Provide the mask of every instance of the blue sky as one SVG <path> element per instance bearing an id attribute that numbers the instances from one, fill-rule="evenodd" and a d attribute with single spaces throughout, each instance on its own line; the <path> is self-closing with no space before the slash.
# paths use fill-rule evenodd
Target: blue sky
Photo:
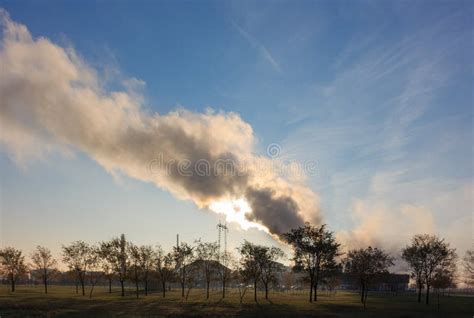
<path id="1" fill-rule="evenodd" d="M 236 112 L 251 126 L 258 141 L 255 151 L 263 153 L 269 143 L 278 143 L 282 149 L 282 158 L 302 162 L 312 160 L 317 163 L 316 174 L 307 177 L 307 185 L 319 195 L 323 220 L 343 237 L 352 235 L 371 236 L 382 242 L 402 242 L 416 231 L 415 223 L 429 224 L 425 229 L 446 237 L 462 251 L 472 245 L 473 109 L 473 4 L 468 1 L 287 1 L 174 2 L 170 1 L 71 2 L 0 1 L 0 6 L 8 11 L 12 20 L 25 25 L 34 37 L 45 37 L 62 47 L 72 46 L 81 57 L 102 76 L 105 89 L 115 90 L 118 78 L 133 77 L 147 83 L 142 91 L 148 111 L 164 114 L 179 107 L 202 113 L 208 108 Z M 103 240 L 123 232 L 139 244 L 161 242 L 166 248 L 174 243 L 178 231 L 184 240 L 216 240 L 218 216 L 198 209 L 193 203 L 180 200 L 151 184 L 128 178 L 114 178 L 85 154 L 77 151 L 71 157 L 55 153 L 21 167 L 10 158 L 1 145 L 1 245 L 13 244 L 29 251 L 35 244 L 45 244 L 58 251 L 61 243 L 76 239 Z M 257 230 L 244 231 L 233 225 L 229 234 L 232 247 L 245 238 L 266 244 L 276 244 L 267 234 Z"/>

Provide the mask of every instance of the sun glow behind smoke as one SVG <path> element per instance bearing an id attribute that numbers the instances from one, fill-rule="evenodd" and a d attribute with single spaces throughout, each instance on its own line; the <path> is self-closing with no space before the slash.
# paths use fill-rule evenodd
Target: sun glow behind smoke
<path id="1" fill-rule="evenodd" d="M 258 223 L 250 221 L 247 219 L 246 215 L 252 212 L 251 208 L 246 200 L 242 198 L 238 199 L 232 200 L 215 201 L 209 205 L 209 209 L 218 214 L 222 214 L 226 216 L 226 221 L 230 223 L 238 223 L 242 229 L 247 230 L 250 228 L 256 228 L 265 232 L 269 233 L 268 228 Z"/>
<path id="2" fill-rule="evenodd" d="M 255 147 L 257 142 L 251 125 L 246 122 L 237 113 L 209 110 L 202 114 L 180 108 L 167 114 L 159 114 L 145 108 L 142 82 L 134 78 L 128 79 L 114 91 L 108 90 L 100 71 L 90 66 L 71 48 L 63 48 L 45 38 L 34 38 L 25 26 L 12 21 L 6 12 L 0 8 L 0 56 L 2 68 L 0 83 L 0 95 L 2 99 L 0 110 L 0 127 L 5 127 L 0 135 L 0 144 L 7 149 L 8 155 L 21 166 L 27 166 L 33 159 L 42 159 L 47 155 L 56 151 L 66 155 L 82 153 L 94 160 L 113 176 L 122 175 L 146 182 L 152 182 L 159 188 L 167 190 L 179 199 L 192 201 L 198 208 L 209 207 L 213 211 L 226 216 L 227 221 L 238 223 L 243 229 L 256 228 L 276 236 L 303 224 L 305 220 L 317 219 L 318 214 L 318 200 L 316 194 L 300 182 L 300 178 L 291 176 L 276 168 L 273 160 L 279 151 L 278 147 L 269 147 L 268 153 L 272 159 L 257 155 Z"/>

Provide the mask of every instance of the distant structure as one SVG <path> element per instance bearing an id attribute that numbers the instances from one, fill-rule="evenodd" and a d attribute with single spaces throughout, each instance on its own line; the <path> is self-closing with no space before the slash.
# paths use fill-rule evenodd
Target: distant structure
<path id="1" fill-rule="evenodd" d="M 379 276 L 377 280 L 373 282 L 369 288 L 370 290 L 395 292 L 402 291 L 407 291 L 409 288 L 409 284 L 410 276 L 407 274 L 397 274 L 392 273 Z M 347 274 L 342 274 L 341 289 L 351 290 L 355 290 L 359 288 L 358 283 L 354 278 Z"/>
<path id="2" fill-rule="evenodd" d="M 218 226 L 217 224 L 218 234 L 218 261 L 220 260 L 221 242 L 221 234 L 223 231 L 224 235 L 224 255 L 227 255 L 227 236 L 228 228 L 226 225 L 226 223 L 222 224 L 219 220 Z M 226 261 L 224 258 L 224 262 Z"/>

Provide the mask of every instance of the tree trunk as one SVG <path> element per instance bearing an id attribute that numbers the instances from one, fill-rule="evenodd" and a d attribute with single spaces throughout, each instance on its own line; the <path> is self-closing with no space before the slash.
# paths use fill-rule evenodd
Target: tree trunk
<path id="1" fill-rule="evenodd" d="M 82 277 L 81 281 L 82 295 L 85 296 L 85 285 L 84 280 Z"/>
<path id="2" fill-rule="evenodd" d="M 123 298 L 124 294 L 124 283 L 123 279 L 120 280 L 121 286 L 121 295 Z"/>
<path id="3" fill-rule="evenodd" d="M 112 281 L 111 277 L 109 277 L 109 278 L 109 293 L 112 293 L 112 287 L 111 289 Z"/>
<path id="4" fill-rule="evenodd" d="M 136 297 L 138 300 L 139 296 L 139 290 L 138 277 L 136 280 Z"/>
<path id="5" fill-rule="evenodd" d="M 222 298 L 225 298 L 226 286 L 226 281 L 227 280 L 223 279 L 223 289 Z"/>
<path id="6" fill-rule="evenodd" d="M 164 299 L 166 295 L 166 286 L 165 281 L 162 281 L 162 295 Z"/>
<path id="7" fill-rule="evenodd" d="M 363 304 L 364 310 L 366 309 L 366 303 L 368 291 L 367 292 L 368 285 L 364 284 L 363 283 L 362 290 L 361 300 Z"/>
<path id="8" fill-rule="evenodd" d="M 419 288 L 418 297 L 418 303 L 421 303 L 422 289 L 421 285 Z"/>
<path id="9" fill-rule="evenodd" d="M 318 285 L 317 281 L 315 281 L 314 286 L 314 292 L 313 297 L 314 297 L 313 299 L 316 303 L 317 299 L 317 289 Z"/>
<path id="10" fill-rule="evenodd" d="M 78 294 L 79 293 L 78 288 L 78 283 L 76 280 L 75 284 L 76 288 L 76 294 Z"/>
<path id="11" fill-rule="evenodd" d="M 148 296 L 148 281 L 149 280 L 145 279 L 145 287 L 144 285 L 145 289 L 145 296 Z"/>
<path id="12" fill-rule="evenodd" d="M 268 299 L 268 283 L 263 285 L 265 285 L 265 299 L 269 300 Z"/>
<path id="13" fill-rule="evenodd" d="M 185 286 L 184 282 L 181 282 L 182 294 L 182 298 L 184 298 L 185 294 L 184 295 L 185 291 Z"/>
<path id="14" fill-rule="evenodd" d="M 13 277 L 11 280 L 11 292 L 15 292 L 15 281 Z"/>
<path id="15" fill-rule="evenodd" d="M 367 285 L 365 289 L 364 302 L 364 306 L 365 308 L 365 304 L 367 300 L 368 292 L 368 287 Z"/>
<path id="16" fill-rule="evenodd" d="M 257 282 L 258 281 L 254 280 L 254 301 L 257 302 Z"/>
<path id="17" fill-rule="evenodd" d="M 310 277 L 310 293 L 309 298 L 310 304 L 313 300 L 313 289 L 314 281 L 313 277 Z"/>
<path id="18" fill-rule="evenodd" d="M 244 297 L 247 291 L 247 287 L 245 286 L 246 287 L 239 286 L 239 294 L 240 302 L 240 306 L 242 306 L 243 300 Z"/>
<path id="19" fill-rule="evenodd" d="M 430 286 L 428 283 L 426 286 L 427 291 L 426 289 L 426 305 L 429 305 L 429 298 Z"/>
<path id="20" fill-rule="evenodd" d="M 49 293 L 48 292 L 47 279 L 48 278 L 45 278 L 44 281 L 45 294 Z"/>
<path id="21" fill-rule="evenodd" d="M 208 281 L 206 281 L 206 299 L 209 299 L 209 292 L 210 282 Z"/>
<path id="22" fill-rule="evenodd" d="M 188 297 L 190 293 L 190 291 L 192 287 L 189 287 L 187 292 L 186 295 L 185 300 L 188 300 Z"/>
<path id="23" fill-rule="evenodd" d="M 438 289 L 437 296 L 437 302 L 438 312 L 440 309 L 440 302 L 439 291 Z"/>
<path id="24" fill-rule="evenodd" d="M 361 303 L 364 303 L 364 299 L 365 287 L 364 283 L 362 283 L 361 288 Z"/>
<path id="25" fill-rule="evenodd" d="M 92 295 L 95 285 L 96 284 L 92 285 L 90 292 L 89 298 L 91 299 L 92 297 Z"/>

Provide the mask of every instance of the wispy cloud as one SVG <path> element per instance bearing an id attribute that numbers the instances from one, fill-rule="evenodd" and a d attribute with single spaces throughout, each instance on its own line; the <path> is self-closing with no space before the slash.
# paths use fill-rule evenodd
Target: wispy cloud
<path id="1" fill-rule="evenodd" d="M 276 60 L 268 49 L 259 41 L 253 36 L 233 21 L 233 25 L 239 32 L 252 46 L 258 50 L 260 54 L 263 58 L 266 61 L 272 66 L 274 70 L 280 73 L 282 72 L 281 66 L 280 65 Z"/>
<path id="2" fill-rule="evenodd" d="M 322 208 L 330 219 L 343 228 L 352 228 L 352 235 L 365 235 L 363 242 L 369 243 L 382 237 L 387 241 L 390 234 L 397 243 L 402 241 L 395 233 L 405 233 L 403 239 L 417 231 L 435 231 L 447 237 L 454 234 L 449 232 L 450 224 L 466 217 L 473 201 L 466 196 L 459 200 L 460 193 L 472 193 L 472 182 L 461 177 L 459 172 L 453 172 L 455 166 L 465 167 L 472 156 L 469 152 L 468 133 L 460 128 L 468 121 L 462 116 L 454 116 L 459 112 L 463 112 L 459 105 L 450 105 L 450 117 L 446 111 L 446 88 L 456 82 L 457 69 L 453 67 L 453 55 L 471 51 L 469 35 L 457 21 L 456 14 L 431 22 L 427 26 L 395 41 L 372 40 L 380 38 L 376 35 L 364 35 L 368 40 L 362 48 L 349 49 L 334 63 L 335 75 L 327 84 L 318 84 L 306 98 L 311 103 L 305 116 L 303 125 L 287 137 L 282 148 L 289 150 L 293 159 L 304 160 L 310 158 L 317 160 L 320 174 L 312 180 L 315 187 L 319 189 L 324 199 Z M 429 227 L 412 227 L 406 230 L 406 223 L 419 224 L 430 223 Z M 447 195 L 442 204 L 434 202 L 434 198 Z M 391 232 L 383 231 L 385 222 L 391 222 Z M 456 239 L 456 244 L 461 248 L 467 248 L 466 244 Z M 366 235 L 372 231 L 372 238 Z"/>

